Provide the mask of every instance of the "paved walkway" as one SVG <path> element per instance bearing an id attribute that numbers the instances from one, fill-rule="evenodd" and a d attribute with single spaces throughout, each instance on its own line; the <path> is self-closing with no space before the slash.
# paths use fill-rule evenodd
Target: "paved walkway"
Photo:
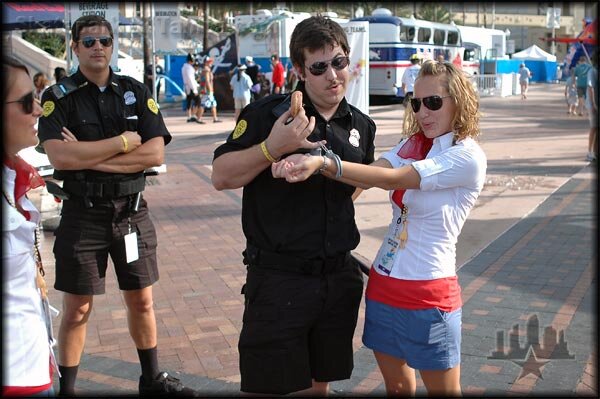
<path id="1" fill-rule="evenodd" d="M 526 102 L 516 97 L 482 99 L 483 118 L 481 143 L 488 156 L 488 179 L 482 194 L 463 231 L 458 244 L 457 271 L 463 290 L 462 388 L 466 395 L 517 395 L 530 394 L 597 395 L 596 376 L 597 353 L 595 319 L 597 315 L 596 236 L 597 210 L 594 197 L 597 192 L 597 165 L 584 162 L 587 145 L 587 119 L 567 116 L 562 85 L 534 85 Z M 187 123 L 180 109 L 164 109 L 166 122 L 175 139 L 167 148 L 168 173 L 150 179 L 145 193 L 158 234 L 161 279 L 154 288 L 161 367 L 179 376 L 185 384 L 200 390 L 207 396 L 238 396 L 239 388 L 237 345 L 243 306 L 240 290 L 246 275 L 240 258 L 244 242 L 240 224 L 241 190 L 216 192 L 210 184 L 212 152 L 235 126 L 230 114 L 219 115 L 225 123 L 200 125 Z M 135 348 L 128 333 L 124 307 L 113 273 L 107 275 L 107 295 L 96 297 L 88 329 L 86 346 L 76 387 L 84 395 L 135 395 L 140 371 Z M 391 214 L 386 191 L 374 189 L 363 194 L 355 206 L 362 239 L 356 253 L 372 260 Z M 331 384 L 334 396 L 374 396 L 386 393 L 372 353 L 361 345 L 363 306 L 355 336 L 355 368 L 351 379 Z M 396 105 L 371 107 L 371 115 L 379 126 L 376 142 L 378 153 L 395 145 L 403 109 Z M 50 285 L 54 280 L 52 233 L 44 232 L 43 253 Z M 51 302 L 60 305 L 60 292 L 50 290 Z M 426 393 L 419 380 L 418 393 Z"/>

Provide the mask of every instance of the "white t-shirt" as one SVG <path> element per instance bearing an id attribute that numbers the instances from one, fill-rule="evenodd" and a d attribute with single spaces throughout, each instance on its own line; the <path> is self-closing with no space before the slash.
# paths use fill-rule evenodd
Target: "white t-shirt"
<path id="1" fill-rule="evenodd" d="M 195 71 L 194 66 L 186 62 L 182 67 L 182 75 L 184 87 L 185 94 L 190 94 L 190 92 L 194 92 L 198 95 L 198 89 L 199 85 L 195 78 Z"/>
<path id="2" fill-rule="evenodd" d="M 417 77 L 421 68 L 421 66 L 417 64 L 414 65 L 412 65 L 406 69 L 402 77 L 402 84 L 406 84 L 405 94 L 409 92 L 414 92 L 414 84 Z"/>

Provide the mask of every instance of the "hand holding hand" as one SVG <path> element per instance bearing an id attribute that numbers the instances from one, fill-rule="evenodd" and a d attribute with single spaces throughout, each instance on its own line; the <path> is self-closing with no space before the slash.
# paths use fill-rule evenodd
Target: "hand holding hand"
<path id="1" fill-rule="evenodd" d="M 284 160 L 289 162 L 289 166 L 286 168 L 285 173 L 286 181 L 293 183 L 303 181 L 307 179 L 311 176 L 323 166 L 323 156 L 317 156 L 295 154 L 287 158 Z M 297 155 L 301 155 L 299 159 Z"/>

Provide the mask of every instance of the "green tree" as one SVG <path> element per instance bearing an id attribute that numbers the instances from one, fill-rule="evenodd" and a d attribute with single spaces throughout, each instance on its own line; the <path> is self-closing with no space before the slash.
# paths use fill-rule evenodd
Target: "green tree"
<path id="1" fill-rule="evenodd" d="M 65 37 L 62 35 L 55 33 L 40 32 L 33 30 L 29 30 L 22 33 L 22 38 L 32 44 L 45 51 L 55 57 L 65 59 L 66 54 Z"/>
<path id="2" fill-rule="evenodd" d="M 436 3 L 425 3 L 420 8 L 417 13 L 417 18 L 433 22 L 447 23 L 451 23 L 451 17 L 449 12 L 447 8 Z"/>

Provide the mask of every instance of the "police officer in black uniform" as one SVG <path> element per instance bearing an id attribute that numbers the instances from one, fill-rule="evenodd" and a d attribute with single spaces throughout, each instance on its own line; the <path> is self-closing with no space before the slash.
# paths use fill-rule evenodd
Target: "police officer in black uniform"
<path id="1" fill-rule="evenodd" d="M 43 115 L 39 122 L 39 138 L 55 170 L 55 178 L 63 181 L 64 199 L 61 222 L 55 233 L 56 289 L 64 292 L 63 313 L 59 334 L 60 395 L 74 396 L 74 386 L 86 335 L 86 325 L 92 309 L 93 295 L 105 293 L 105 278 L 108 256 L 112 259 L 127 308 L 129 329 L 138 351 L 142 372 L 139 383 L 140 396 L 159 394 L 193 396 L 195 392 L 158 368 L 156 322 L 153 309 L 152 286 L 159 278 L 156 257 L 156 233 L 149 216 L 146 202 L 141 196 L 144 186 L 144 169 L 163 164 L 164 146 L 172 140 L 157 106 L 146 86 L 129 77 L 116 75 L 109 66 L 113 49 L 113 31 L 110 23 L 100 16 L 83 16 L 73 23 L 71 46 L 79 61 L 79 69 L 75 74 L 62 80 L 45 92 L 42 99 Z"/>
<path id="2" fill-rule="evenodd" d="M 244 259 L 248 272 L 244 287 L 245 307 L 239 345 L 241 380 L 241 392 L 261 394 L 284 394 L 301 391 L 301 395 L 327 396 L 328 382 L 350 378 L 353 367 L 353 339 L 363 287 L 362 273 L 349 252 L 358 246 L 360 236 L 354 218 L 353 196 L 356 188 L 318 175 L 296 185 L 273 177 L 272 166 L 280 157 L 293 153 L 319 152 L 321 142 L 343 159 L 368 164 L 374 160 L 375 125 L 371 119 L 345 100 L 346 87 L 350 81 L 348 54 L 350 50 L 344 30 L 337 23 L 318 15 L 298 23 L 291 37 L 290 50 L 292 62 L 301 80 L 296 88 L 303 93 L 304 109 L 290 122 L 290 96 L 274 95 L 250 104 L 242 111 L 235 129 L 224 144 L 217 148 L 214 154 L 212 181 L 217 190 L 243 188 L 242 223 L 247 242 Z"/>

